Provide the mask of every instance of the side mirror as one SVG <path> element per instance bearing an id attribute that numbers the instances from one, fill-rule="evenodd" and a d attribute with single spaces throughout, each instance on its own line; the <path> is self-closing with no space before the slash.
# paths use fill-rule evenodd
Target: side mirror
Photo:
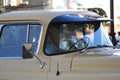
<path id="1" fill-rule="evenodd" d="M 34 52 L 33 45 L 30 43 L 27 43 L 23 44 L 23 50 L 22 48 L 23 54 L 22 52 L 23 56 L 22 54 L 23 59 L 28 59 L 33 58 L 34 54 L 33 56 Z"/>

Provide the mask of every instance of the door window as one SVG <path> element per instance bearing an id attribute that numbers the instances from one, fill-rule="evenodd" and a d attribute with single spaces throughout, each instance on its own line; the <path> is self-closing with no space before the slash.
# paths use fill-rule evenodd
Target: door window
<path id="1" fill-rule="evenodd" d="M 31 43 L 33 44 L 35 49 L 34 52 L 35 54 L 37 51 L 39 43 L 39 39 L 41 30 L 41 25 L 37 24 L 29 24 L 25 23 L 27 24 L 9 24 L 5 26 L 1 27 L 0 34 L 0 57 L 22 57 L 22 45 L 25 43 Z"/>

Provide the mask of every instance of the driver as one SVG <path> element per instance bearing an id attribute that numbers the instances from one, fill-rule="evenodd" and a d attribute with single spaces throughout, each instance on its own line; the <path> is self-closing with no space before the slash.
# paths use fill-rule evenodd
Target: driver
<path id="1" fill-rule="evenodd" d="M 69 49 L 74 43 L 68 36 L 68 35 L 64 33 L 62 34 L 61 34 L 60 47 L 61 49 L 65 50 L 69 50 Z M 74 47 L 72 47 L 72 50 L 76 48 Z"/>
<path id="2" fill-rule="evenodd" d="M 75 28 L 75 33 L 76 37 L 75 46 L 77 49 L 82 49 L 86 47 L 86 41 L 84 39 L 83 32 L 81 28 L 77 28 L 76 30 Z"/>
<path id="3" fill-rule="evenodd" d="M 81 29 L 79 28 L 75 30 L 75 34 L 77 39 L 79 39 L 83 38 L 83 33 Z"/>

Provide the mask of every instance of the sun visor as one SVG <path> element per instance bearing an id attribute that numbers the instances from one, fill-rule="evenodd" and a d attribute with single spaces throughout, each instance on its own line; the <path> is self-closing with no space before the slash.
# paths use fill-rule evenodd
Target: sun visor
<path id="1" fill-rule="evenodd" d="M 68 15 L 65 15 L 59 16 L 55 18 L 51 21 L 51 23 L 55 23 L 68 22 L 96 22 L 101 21 L 99 22 L 106 21 L 113 21 L 111 19 L 105 18 L 101 16 L 96 15 L 98 16 L 86 15 L 72 14 Z"/>

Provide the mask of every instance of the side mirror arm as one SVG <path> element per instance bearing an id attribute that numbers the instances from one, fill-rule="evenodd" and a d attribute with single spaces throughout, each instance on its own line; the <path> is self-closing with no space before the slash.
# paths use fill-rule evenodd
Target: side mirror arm
<path id="1" fill-rule="evenodd" d="M 34 54 L 34 49 L 32 44 L 30 43 L 27 43 L 23 44 L 23 57 L 22 55 L 23 59 L 30 59 L 34 57 L 38 58 L 37 59 L 40 63 L 40 68 L 43 68 L 45 64 L 45 62 L 41 61 L 38 56 Z"/>

